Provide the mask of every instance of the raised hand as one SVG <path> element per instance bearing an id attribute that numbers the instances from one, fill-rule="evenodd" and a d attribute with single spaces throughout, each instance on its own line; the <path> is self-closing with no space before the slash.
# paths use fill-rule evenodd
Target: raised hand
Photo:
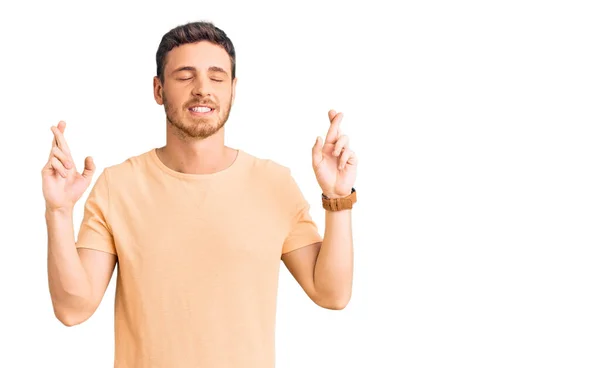
<path id="1" fill-rule="evenodd" d="M 60 121 L 58 125 L 51 127 L 54 137 L 51 150 L 47 164 L 42 168 L 42 187 L 47 210 L 72 210 L 75 204 L 81 197 L 90 184 L 96 168 L 92 158 L 86 157 L 84 165 L 84 169 L 82 173 L 78 173 L 73 161 L 70 150 L 64 137 L 64 132 L 66 125 L 65 121 Z"/>
<path id="2" fill-rule="evenodd" d="M 322 143 L 321 137 L 317 137 L 312 153 L 313 168 L 318 182 L 324 194 L 330 198 L 337 198 L 346 196 L 350 194 L 356 178 L 357 158 L 355 154 L 349 147 L 349 138 L 341 133 L 340 125 L 343 114 L 330 109 L 329 114 L 330 125 L 324 143 Z"/>

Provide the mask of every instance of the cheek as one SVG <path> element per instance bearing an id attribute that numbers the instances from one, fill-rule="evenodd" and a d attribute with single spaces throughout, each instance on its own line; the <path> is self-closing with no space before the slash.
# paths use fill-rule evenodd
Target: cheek
<path id="1" fill-rule="evenodd" d="M 221 105 L 229 105 L 231 101 L 232 97 L 232 89 L 230 88 L 224 88 L 221 92 L 220 90 L 218 97 L 219 97 L 219 101 Z"/>
<path id="2" fill-rule="evenodd" d="M 173 88 L 173 86 L 164 86 L 166 87 L 163 91 L 163 100 L 168 102 L 171 108 L 178 108 L 185 104 L 188 101 L 182 97 L 186 96 L 185 91 L 181 88 Z"/>

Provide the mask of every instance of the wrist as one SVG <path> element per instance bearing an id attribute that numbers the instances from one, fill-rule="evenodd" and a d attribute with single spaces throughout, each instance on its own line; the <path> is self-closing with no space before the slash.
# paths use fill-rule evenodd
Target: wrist
<path id="1" fill-rule="evenodd" d="M 323 196 L 327 199 L 331 199 L 344 198 L 349 196 L 352 194 L 352 190 L 348 192 L 340 195 L 341 194 L 323 192 Z"/>
<path id="2" fill-rule="evenodd" d="M 352 209 L 353 205 L 357 200 L 356 191 L 353 187 L 350 193 L 345 196 L 338 196 L 334 194 L 334 197 L 329 197 L 324 192 L 322 195 L 322 202 L 323 208 L 329 211 L 339 211 L 343 210 Z"/>
<path id="3" fill-rule="evenodd" d="M 72 215 L 73 213 L 73 208 L 65 207 L 52 207 L 47 205 L 46 208 L 45 213 L 47 217 L 67 217 Z"/>

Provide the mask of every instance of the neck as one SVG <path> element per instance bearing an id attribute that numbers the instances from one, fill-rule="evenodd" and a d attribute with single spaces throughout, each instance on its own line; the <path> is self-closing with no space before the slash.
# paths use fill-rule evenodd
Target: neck
<path id="1" fill-rule="evenodd" d="M 177 135 L 170 131 L 171 127 L 167 129 L 167 140 L 166 145 L 157 149 L 156 152 L 159 158 L 166 166 L 175 171 L 188 174 L 212 174 L 226 169 L 234 162 L 237 157 L 238 151 L 224 145 L 224 132 L 223 128 L 211 136 L 203 139 L 182 139 Z"/>

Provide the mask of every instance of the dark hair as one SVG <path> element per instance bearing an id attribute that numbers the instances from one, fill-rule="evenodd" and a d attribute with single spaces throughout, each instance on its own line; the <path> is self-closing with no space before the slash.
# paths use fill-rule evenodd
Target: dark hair
<path id="1" fill-rule="evenodd" d="M 165 34 L 162 38 L 156 54 L 157 74 L 161 82 L 164 82 L 164 69 L 166 56 L 170 50 L 181 45 L 203 41 L 208 41 L 216 45 L 223 47 L 230 57 L 232 73 L 232 81 L 235 77 L 236 61 L 235 50 L 232 42 L 223 31 L 210 22 L 204 21 L 200 22 L 192 22 L 175 27 Z"/>

